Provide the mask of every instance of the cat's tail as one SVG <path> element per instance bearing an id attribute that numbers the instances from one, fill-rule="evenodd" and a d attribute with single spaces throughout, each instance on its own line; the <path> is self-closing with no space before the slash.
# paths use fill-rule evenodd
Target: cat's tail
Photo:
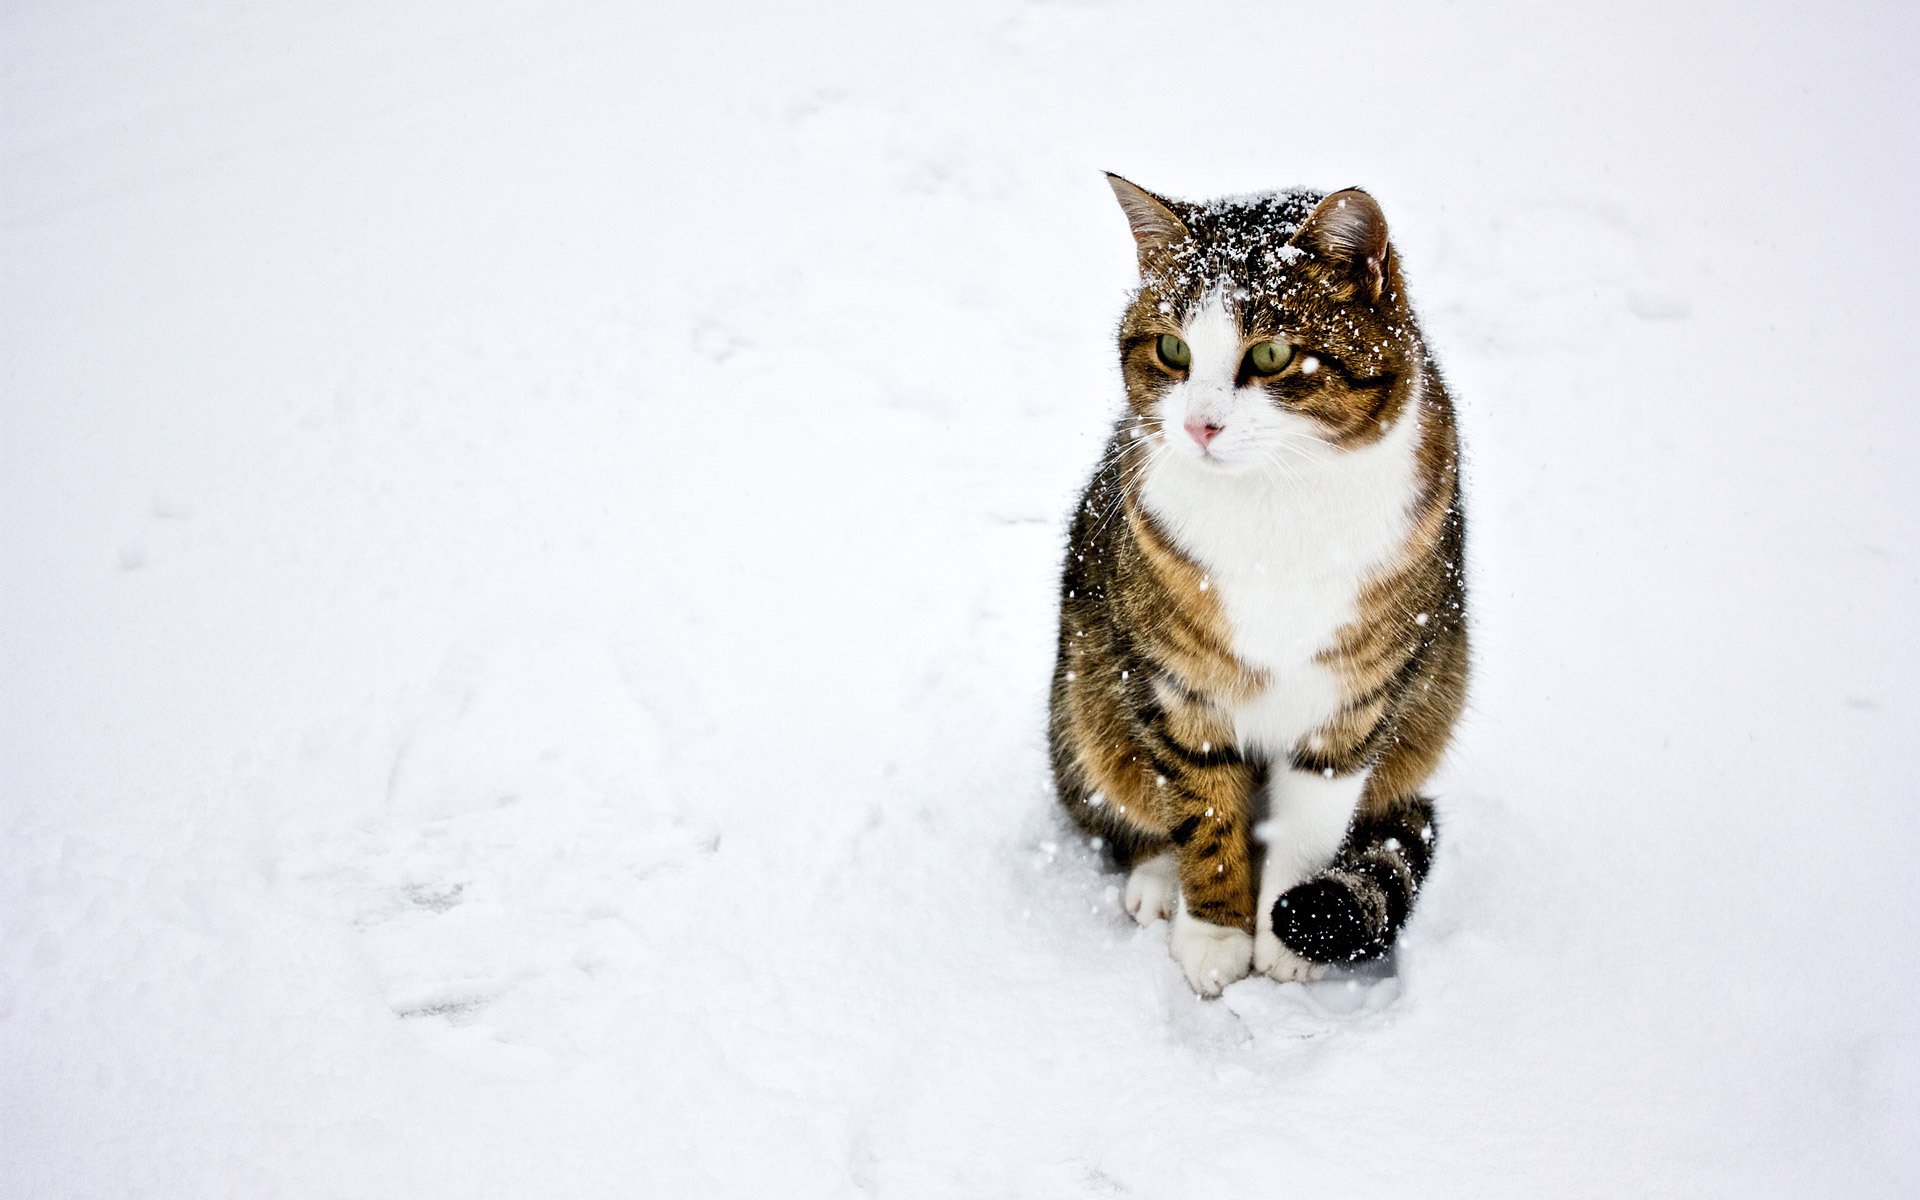
<path id="1" fill-rule="evenodd" d="M 1427 874 L 1437 837 L 1431 799 L 1414 796 L 1386 814 L 1358 816 L 1339 855 L 1331 867 L 1278 897 L 1272 914 L 1274 930 L 1280 941 L 1306 960 L 1322 963 L 1353 963 L 1377 958 L 1391 948 Z"/>

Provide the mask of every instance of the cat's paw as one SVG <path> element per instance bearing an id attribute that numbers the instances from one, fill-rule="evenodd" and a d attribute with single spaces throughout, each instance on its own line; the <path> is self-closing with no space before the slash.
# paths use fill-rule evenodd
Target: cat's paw
<path id="1" fill-rule="evenodd" d="M 1164 853 L 1140 862 L 1133 867 L 1127 879 L 1124 898 L 1126 909 L 1139 924 L 1146 925 L 1155 920 L 1172 916 L 1176 908 L 1179 890 L 1177 865 L 1172 853 Z"/>
<path id="2" fill-rule="evenodd" d="M 1253 963 L 1256 971 L 1280 982 L 1309 982 L 1322 978 L 1328 966 L 1304 959 L 1288 947 L 1269 929 L 1262 929 L 1254 936 Z"/>
<path id="3" fill-rule="evenodd" d="M 1191 916 L 1182 904 L 1175 914 L 1170 939 L 1171 952 L 1193 990 L 1203 996 L 1218 996 L 1225 987 L 1248 975 L 1253 953 L 1253 937 L 1240 928 L 1213 924 Z"/>

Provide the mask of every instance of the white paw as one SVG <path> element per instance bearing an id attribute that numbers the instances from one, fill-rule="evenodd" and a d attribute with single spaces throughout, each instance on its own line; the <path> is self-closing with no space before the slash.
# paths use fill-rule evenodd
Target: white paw
<path id="1" fill-rule="evenodd" d="M 1127 880 L 1124 899 L 1127 910 L 1142 926 L 1174 914 L 1179 889 L 1177 867 L 1172 853 L 1164 853 L 1140 862 L 1133 867 Z"/>
<path id="2" fill-rule="evenodd" d="M 1193 990 L 1202 996 L 1217 996 L 1226 986 L 1248 975 L 1253 951 L 1253 937 L 1239 928 L 1213 924 L 1191 916 L 1182 902 L 1175 914 L 1170 939 L 1171 952 Z"/>
<path id="3" fill-rule="evenodd" d="M 1278 939 L 1270 928 L 1261 928 L 1254 940 L 1253 955 L 1254 969 L 1280 982 L 1298 981 L 1309 982 L 1322 978 L 1327 969 L 1326 965 L 1312 962 L 1299 956 Z"/>

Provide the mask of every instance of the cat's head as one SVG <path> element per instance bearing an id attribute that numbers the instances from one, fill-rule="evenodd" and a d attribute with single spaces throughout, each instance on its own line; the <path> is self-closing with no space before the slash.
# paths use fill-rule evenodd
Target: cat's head
<path id="1" fill-rule="evenodd" d="M 1134 430 L 1163 440 L 1172 454 L 1219 470 L 1283 468 L 1290 457 L 1329 458 L 1370 444 L 1394 424 L 1403 410 L 1424 355 L 1379 205 L 1357 188 L 1329 194 L 1301 189 L 1195 204 L 1164 198 L 1109 174 L 1138 246 L 1141 283 L 1121 323 L 1120 350 Z"/>

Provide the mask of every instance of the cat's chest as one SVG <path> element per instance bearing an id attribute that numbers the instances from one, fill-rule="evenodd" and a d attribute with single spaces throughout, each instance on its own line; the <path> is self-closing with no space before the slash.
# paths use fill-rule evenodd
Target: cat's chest
<path id="1" fill-rule="evenodd" d="M 1364 588 L 1403 551 L 1409 529 L 1411 472 L 1382 472 L 1380 479 L 1364 480 L 1349 473 L 1322 481 L 1296 479 L 1267 486 L 1234 486 L 1248 481 L 1150 480 L 1142 492 L 1147 508 L 1168 529 L 1176 545 L 1203 572 L 1234 657 L 1266 678 L 1265 690 L 1230 710 L 1241 744 L 1283 754 L 1338 712 L 1344 700 L 1342 680 L 1322 659 L 1343 629 L 1362 618 L 1360 599 Z"/>
<path id="2" fill-rule="evenodd" d="M 1209 555 L 1204 563 L 1237 659 L 1270 674 L 1297 674 L 1331 644 L 1337 631 L 1356 617 L 1358 596 L 1368 565 L 1351 563 L 1321 547 L 1302 545 L 1295 539 L 1273 538 L 1264 545 L 1250 545 L 1231 555 Z"/>
<path id="3" fill-rule="evenodd" d="M 1268 682 L 1263 691 L 1230 710 L 1240 743 L 1282 753 L 1336 714 L 1343 701 L 1341 679 L 1323 660 L 1323 652 L 1334 645 L 1339 632 L 1359 618 L 1359 596 L 1380 560 L 1366 548 L 1340 538 L 1283 528 L 1266 536 L 1200 556 L 1237 660 L 1260 671 Z"/>

